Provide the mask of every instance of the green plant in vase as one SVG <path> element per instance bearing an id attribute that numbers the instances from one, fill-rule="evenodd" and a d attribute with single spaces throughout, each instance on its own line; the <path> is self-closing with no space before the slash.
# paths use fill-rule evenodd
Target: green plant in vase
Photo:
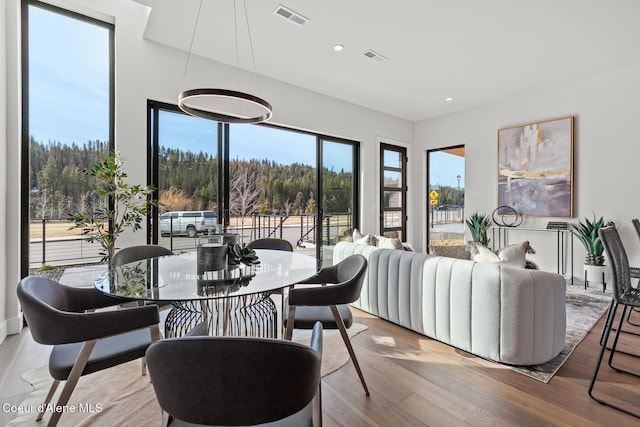
<path id="1" fill-rule="evenodd" d="M 580 221 L 576 224 L 572 224 L 572 233 L 581 241 L 587 252 L 585 264 L 600 266 L 604 265 L 604 255 L 603 257 L 604 248 L 603 244 L 599 237 L 598 232 L 605 224 L 603 217 L 596 219 L 595 214 L 592 221 L 585 217 L 584 222 Z"/>
<path id="2" fill-rule="evenodd" d="M 249 248 L 245 245 L 236 243 L 229 245 L 229 264 L 237 264 L 241 263 L 250 266 L 259 264 L 260 262 L 256 254 L 255 250 Z"/>
<path id="3" fill-rule="evenodd" d="M 484 246 L 488 246 L 490 240 L 487 235 L 487 230 L 492 224 L 491 218 L 484 214 L 480 214 L 476 212 L 466 219 L 466 224 L 468 227 L 472 236 L 473 241 L 481 244 Z"/>
<path id="4" fill-rule="evenodd" d="M 151 198 L 153 186 L 130 185 L 124 180 L 127 176 L 123 168 L 124 160 L 118 153 L 108 155 L 102 160 L 97 162 L 89 169 L 80 169 L 84 174 L 95 177 L 96 182 L 93 194 L 104 206 L 93 211 L 80 212 L 69 215 L 69 220 L 76 224 L 71 228 L 81 228 L 83 235 L 88 236 L 87 241 L 100 243 L 102 250 L 99 254 L 103 256 L 102 261 L 106 261 L 111 268 L 111 261 L 116 249 L 117 238 L 129 227 L 134 232 L 142 228 L 142 222 L 150 212 L 150 208 L 155 205 Z"/>

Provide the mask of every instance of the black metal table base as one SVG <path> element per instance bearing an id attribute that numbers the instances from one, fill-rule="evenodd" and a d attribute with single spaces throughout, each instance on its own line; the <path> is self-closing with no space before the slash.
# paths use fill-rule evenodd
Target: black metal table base
<path id="1" fill-rule="evenodd" d="M 269 293 L 213 299 L 172 302 L 172 307 L 165 322 L 165 338 L 184 336 L 188 331 L 200 322 L 204 322 L 208 325 L 209 335 L 218 336 L 245 336 L 277 338 L 278 331 L 277 310 L 274 301 L 269 297 Z"/>

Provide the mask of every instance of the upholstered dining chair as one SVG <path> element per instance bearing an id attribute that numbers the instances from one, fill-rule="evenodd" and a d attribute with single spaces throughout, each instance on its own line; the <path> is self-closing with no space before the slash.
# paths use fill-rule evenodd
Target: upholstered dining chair
<path id="1" fill-rule="evenodd" d="M 135 246 L 125 247 L 115 252 L 112 258 L 112 266 L 116 267 L 128 263 L 145 259 L 162 256 L 173 255 L 172 251 L 162 246 L 156 245 L 137 245 Z"/>
<path id="2" fill-rule="evenodd" d="M 291 243 L 287 240 L 278 238 L 262 238 L 251 241 L 247 245 L 247 247 L 253 249 L 263 249 L 280 250 L 289 252 L 293 252 L 293 247 Z M 272 294 L 279 294 L 281 298 L 281 314 L 284 320 L 285 305 L 286 292 L 287 290 L 283 288 L 278 291 L 273 292 Z M 285 325 L 283 320 L 282 325 Z"/>
<path id="3" fill-rule="evenodd" d="M 251 241 L 247 245 L 247 247 L 253 249 L 262 249 L 281 250 L 291 252 L 293 251 L 293 247 L 291 243 L 285 239 L 273 238 L 262 238 Z"/>
<path id="4" fill-rule="evenodd" d="M 338 264 L 324 268 L 315 276 L 299 284 L 316 284 L 322 286 L 302 287 L 295 287 L 289 291 L 285 338 L 291 340 L 294 329 L 311 329 L 316 321 L 320 321 L 325 329 L 338 329 L 350 356 L 367 396 L 369 392 L 362 372 L 348 335 L 346 329 L 350 328 L 353 322 L 353 316 L 347 304 L 353 302 L 359 298 L 367 267 L 367 259 L 358 253 L 344 259 Z"/>
<path id="5" fill-rule="evenodd" d="M 284 340 L 252 337 L 185 337 L 164 339 L 151 344 L 147 351 L 148 368 L 156 396 L 163 411 L 163 425 L 223 425 L 227 426 L 263 424 L 289 426 L 321 425 L 320 388 L 321 381 L 322 327 L 318 322 L 313 331 L 310 346 Z"/>
<path id="6" fill-rule="evenodd" d="M 640 414 L 629 410 L 599 397 L 594 396 L 593 392 L 602 361 L 613 326 L 616 313 L 621 304 L 623 308 L 611 348 L 608 363 L 611 368 L 619 372 L 639 376 L 640 374 L 625 370 L 613 364 L 619 338 L 627 310 L 640 307 L 640 290 L 631 286 L 631 275 L 627 255 L 616 227 L 612 223 L 600 229 L 598 233 L 604 247 L 606 255 L 610 262 L 613 282 L 613 301 L 607 317 L 600 351 L 588 391 L 590 397 L 600 403 L 640 419 Z"/>
<path id="7" fill-rule="evenodd" d="M 152 341 L 160 339 L 158 307 L 153 305 L 100 311 L 86 311 L 117 305 L 122 300 L 104 294 L 94 288 L 78 288 L 68 287 L 44 278 L 30 276 L 20 280 L 17 289 L 17 295 L 33 339 L 39 343 L 53 346 L 49 360 L 49 371 L 54 380 L 42 406 L 47 406 L 61 381 L 66 381 L 57 403 L 58 407 L 66 405 L 80 377 L 133 360 L 144 357 L 146 349 Z M 58 423 L 62 412 L 53 412 L 48 425 L 53 427 Z M 38 414 L 37 421 L 41 420 L 44 414 L 44 409 Z"/>

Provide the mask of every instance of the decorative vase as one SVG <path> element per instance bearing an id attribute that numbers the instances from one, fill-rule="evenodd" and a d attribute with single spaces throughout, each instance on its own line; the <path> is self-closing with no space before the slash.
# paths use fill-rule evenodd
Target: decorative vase
<path id="1" fill-rule="evenodd" d="M 219 271 L 227 269 L 227 260 L 228 246 L 224 244 L 204 243 L 197 246 L 197 273 L 199 277 L 205 276 L 207 272 Z"/>

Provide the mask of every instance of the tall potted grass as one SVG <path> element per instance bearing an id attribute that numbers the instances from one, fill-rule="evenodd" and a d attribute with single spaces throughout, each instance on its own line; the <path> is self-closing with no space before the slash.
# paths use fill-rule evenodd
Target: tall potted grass
<path id="1" fill-rule="evenodd" d="M 471 234 L 473 241 L 481 244 L 486 247 L 487 247 L 490 241 L 487 235 L 487 229 L 491 226 L 492 222 L 490 217 L 484 214 L 480 214 L 476 212 L 466 219 L 466 224 Z"/>
<path id="2" fill-rule="evenodd" d="M 576 224 L 572 224 L 572 232 L 583 245 L 587 253 L 585 258 L 584 269 L 584 273 L 585 281 L 592 281 L 600 283 L 606 283 L 606 270 L 603 244 L 597 232 L 605 225 L 604 217 L 596 218 L 595 213 L 592 219 L 584 217 L 584 221 L 580 221 Z"/>

